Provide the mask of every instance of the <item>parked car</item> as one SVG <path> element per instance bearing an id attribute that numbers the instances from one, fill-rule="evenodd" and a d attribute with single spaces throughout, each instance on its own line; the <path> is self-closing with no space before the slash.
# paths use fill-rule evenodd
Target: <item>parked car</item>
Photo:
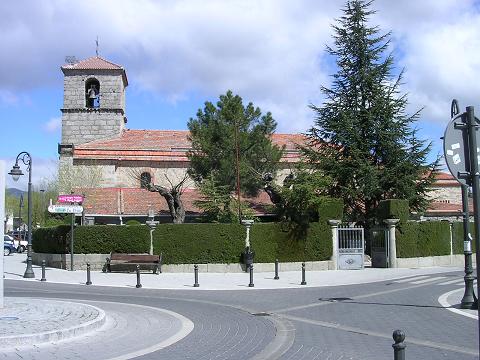
<path id="1" fill-rule="evenodd" d="M 7 236 L 9 241 L 10 240 L 13 241 L 13 245 L 14 245 L 18 253 L 21 253 L 25 251 L 27 247 L 28 243 L 28 241 L 23 239 L 20 237 L 15 236 L 15 234 L 11 235 L 4 235 L 4 241 L 7 241 Z"/>
<path id="2" fill-rule="evenodd" d="M 14 245 L 9 242 L 5 242 L 4 240 L 4 256 L 7 256 L 11 254 L 12 253 L 16 252 Z"/>

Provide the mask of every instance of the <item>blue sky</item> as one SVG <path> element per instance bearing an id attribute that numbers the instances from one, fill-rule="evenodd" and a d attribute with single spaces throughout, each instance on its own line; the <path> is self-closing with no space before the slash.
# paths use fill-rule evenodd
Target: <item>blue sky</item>
<path id="1" fill-rule="evenodd" d="M 206 100 L 214 101 L 229 89 L 273 114 L 278 123 L 278 132 L 302 132 L 312 125 L 314 116 L 307 104 L 321 104 L 320 85 L 328 85 L 333 71 L 332 63 L 325 53 L 325 45 L 331 43 L 331 25 L 340 14 L 345 1 L 287 0 L 192 0 L 188 1 L 118 0 L 70 2 L 62 0 L 0 2 L 0 26 L 3 36 L 3 55 L 0 59 L 0 119 L 3 129 L 0 144 L 0 159 L 6 160 L 7 172 L 19 151 L 30 151 L 34 161 L 33 176 L 36 186 L 55 177 L 63 91 L 63 76 L 60 69 L 66 55 L 75 55 L 79 60 L 95 55 L 95 38 L 99 37 L 100 55 L 125 67 L 129 81 L 127 92 L 127 127 L 133 129 L 185 129 L 188 120 Z M 378 11 L 370 23 L 392 33 L 391 50 L 395 57 L 397 69 L 406 68 L 403 91 L 409 93 L 410 111 L 425 107 L 418 125 L 421 137 L 434 143 L 431 159 L 443 149 L 440 139 L 449 119 L 450 103 L 453 97 L 458 98 L 462 109 L 469 104 L 479 107 L 480 81 L 480 15 L 478 3 L 472 0 L 405 0 L 400 2 L 377 0 L 372 7 Z M 26 178 L 14 185 L 25 189 Z M 13 186 L 8 176 L 6 185 Z"/>

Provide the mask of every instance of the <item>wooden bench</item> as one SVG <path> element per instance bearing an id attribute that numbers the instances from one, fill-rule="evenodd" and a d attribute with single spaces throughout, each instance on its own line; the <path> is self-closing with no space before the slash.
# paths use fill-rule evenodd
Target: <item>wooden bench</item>
<path id="1" fill-rule="evenodd" d="M 136 266 L 139 265 L 140 270 L 151 270 L 155 274 L 161 273 L 162 258 L 162 254 L 158 255 L 140 254 L 111 253 L 109 258 L 106 259 L 106 265 L 105 270 L 108 272 L 118 271 L 119 272 L 136 272 Z"/>

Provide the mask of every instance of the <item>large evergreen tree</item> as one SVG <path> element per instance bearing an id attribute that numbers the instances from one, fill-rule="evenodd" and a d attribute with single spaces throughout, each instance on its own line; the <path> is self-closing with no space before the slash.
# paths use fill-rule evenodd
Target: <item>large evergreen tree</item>
<path id="1" fill-rule="evenodd" d="M 337 71 L 334 75 L 331 86 L 320 88 L 326 99 L 321 106 L 310 105 L 316 114 L 314 126 L 306 133 L 311 143 L 303 149 L 311 165 L 333 180 L 333 184 L 330 188 L 330 195 L 343 198 L 351 219 L 365 221 L 367 226 L 372 223 L 379 200 L 390 198 L 408 199 L 412 210 L 424 210 L 428 203 L 426 195 L 433 180 L 438 161 L 430 164 L 426 161 L 431 146 L 418 138 L 415 124 L 420 114 L 420 110 L 412 115 L 405 113 L 408 102 L 406 94 L 401 94 L 399 88 L 401 84 L 403 71 L 398 75 L 394 74 L 394 59 L 388 51 L 390 33 L 382 34 L 377 26 L 368 26 L 368 18 L 375 12 L 370 9 L 371 1 L 347 1 L 342 15 L 334 25 L 334 45 L 326 51 L 336 59 Z"/>
<path id="2" fill-rule="evenodd" d="M 210 102 L 206 102 L 203 110 L 199 108 L 196 118 L 191 118 L 188 123 L 192 148 L 188 155 L 191 165 L 188 173 L 196 180 L 207 179 L 214 179 L 215 184 L 222 187 L 222 191 L 235 192 L 237 185 L 236 166 L 238 153 L 239 174 L 242 194 L 251 195 L 256 195 L 263 186 L 262 174 L 266 172 L 275 173 L 277 164 L 282 155 L 282 149 L 272 143 L 271 136 L 276 128 L 276 123 L 270 113 L 262 114 L 261 110 L 250 103 L 244 107 L 241 97 L 229 91 L 221 96 L 216 106 Z"/>

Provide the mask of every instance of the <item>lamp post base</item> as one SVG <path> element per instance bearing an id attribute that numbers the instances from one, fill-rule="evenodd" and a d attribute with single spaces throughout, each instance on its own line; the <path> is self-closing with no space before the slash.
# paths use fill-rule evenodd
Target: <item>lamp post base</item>
<path id="1" fill-rule="evenodd" d="M 474 292 L 473 284 L 474 280 L 474 276 L 470 274 L 471 275 L 468 275 L 464 276 L 465 288 L 465 292 L 463 297 L 461 301 L 460 308 L 465 309 L 472 309 L 476 304 L 476 300 Z"/>
<path id="2" fill-rule="evenodd" d="M 27 267 L 23 276 L 25 278 L 35 278 L 35 275 L 32 266 L 32 259 L 31 257 L 27 257 Z"/>

